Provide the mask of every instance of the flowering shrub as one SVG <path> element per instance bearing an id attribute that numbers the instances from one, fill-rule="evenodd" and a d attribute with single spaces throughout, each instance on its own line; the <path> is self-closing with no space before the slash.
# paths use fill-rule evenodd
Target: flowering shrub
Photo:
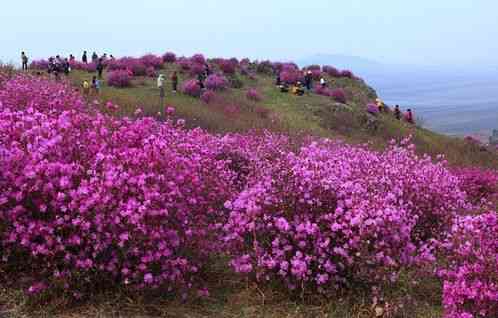
<path id="1" fill-rule="evenodd" d="M 345 91 L 341 88 L 337 88 L 337 89 L 332 90 L 330 96 L 336 101 L 340 103 L 346 104 L 347 100 Z"/>
<path id="2" fill-rule="evenodd" d="M 313 80 L 320 80 L 320 79 L 322 76 L 322 74 L 320 70 L 312 70 L 311 73 Z"/>
<path id="3" fill-rule="evenodd" d="M 225 241 L 231 256 L 231 264 L 237 272 L 249 275 L 261 282 L 269 280 L 283 282 L 291 289 L 314 290 L 324 292 L 357 282 L 377 284 L 383 281 L 394 281 L 399 270 L 429 256 L 424 245 L 434 239 L 438 239 L 450 225 L 457 212 L 466 207 L 461 204 L 465 194 L 458 190 L 458 180 L 445 169 L 443 164 L 435 164 L 428 158 L 420 160 L 413 151 L 395 146 L 382 154 L 325 141 L 306 146 L 297 154 L 288 153 L 285 158 L 273 161 L 273 166 L 248 185 L 235 200 L 226 202 L 225 207 L 230 210 L 229 220 L 224 227 Z"/>
<path id="4" fill-rule="evenodd" d="M 143 56 L 139 59 L 142 64 L 146 66 L 146 68 L 150 68 L 151 67 L 155 69 L 159 69 L 162 68 L 163 64 L 163 58 L 152 54 L 148 54 Z"/>
<path id="5" fill-rule="evenodd" d="M 33 69 L 44 70 L 48 70 L 49 62 L 46 60 L 42 59 L 40 60 L 33 60 L 30 64 L 30 68 Z"/>
<path id="6" fill-rule="evenodd" d="M 314 92 L 317 94 L 325 96 L 332 97 L 332 95 L 333 91 L 329 88 L 327 87 L 323 87 L 320 85 L 316 85 L 314 88 Z"/>
<path id="7" fill-rule="evenodd" d="M 182 71 L 186 71 L 190 70 L 191 64 L 190 60 L 186 58 L 182 57 L 177 59 L 177 63 L 180 67 Z"/>
<path id="8" fill-rule="evenodd" d="M 454 170 L 454 172 L 460 180 L 460 186 L 462 190 L 466 192 L 470 200 L 475 203 L 479 203 L 483 200 L 498 200 L 498 172 L 490 170 L 484 170 L 477 168 L 462 168 Z"/>
<path id="9" fill-rule="evenodd" d="M 263 61 L 259 62 L 255 62 L 256 66 L 256 72 L 259 73 L 268 75 L 274 73 L 274 71 L 272 63 L 269 61 Z"/>
<path id="10" fill-rule="evenodd" d="M 246 95 L 247 99 L 258 102 L 262 100 L 263 98 L 261 94 L 255 89 L 254 88 L 250 88 L 247 92 Z"/>
<path id="11" fill-rule="evenodd" d="M 151 77 L 152 77 L 152 78 L 157 76 L 157 73 L 155 68 L 153 67 L 148 67 L 146 70 L 146 76 Z"/>
<path id="12" fill-rule="evenodd" d="M 219 66 L 223 73 L 230 75 L 235 74 L 238 63 L 236 61 L 230 60 L 221 59 L 218 63 Z"/>
<path id="13" fill-rule="evenodd" d="M 317 71 L 321 72 L 321 66 L 319 65 L 310 65 L 304 68 L 307 70 L 313 71 Z"/>
<path id="14" fill-rule="evenodd" d="M 326 66 L 323 66 L 322 70 L 330 76 L 333 77 L 340 77 L 341 74 L 339 70 L 336 68 L 332 66 L 324 65 Z"/>
<path id="15" fill-rule="evenodd" d="M 209 104 L 216 96 L 216 94 L 211 90 L 207 90 L 201 94 L 201 99 L 204 103 Z"/>
<path id="16" fill-rule="evenodd" d="M 131 77 L 129 73 L 129 72 L 122 70 L 114 70 L 116 71 L 112 71 L 107 74 L 107 82 L 109 86 L 119 87 L 121 88 L 125 87 L 129 87 L 131 84 Z"/>
<path id="17" fill-rule="evenodd" d="M 197 80 L 192 79 L 187 81 L 186 81 L 183 83 L 181 91 L 185 94 L 195 97 L 199 97 L 201 93 L 201 88 Z"/>
<path id="18" fill-rule="evenodd" d="M 207 62 L 206 61 L 205 57 L 201 54 L 195 54 L 189 59 L 194 63 L 195 63 L 203 65 Z"/>
<path id="19" fill-rule="evenodd" d="M 471 318 L 498 317 L 498 236 L 498 216 L 496 212 L 492 212 L 482 215 L 461 217 L 455 223 L 444 245 L 447 254 L 445 263 L 439 271 L 439 275 L 444 279 L 443 296 L 443 303 L 445 311 L 444 318 L 458 318 L 467 317 Z"/>
<path id="20" fill-rule="evenodd" d="M 132 57 L 124 57 L 119 59 L 113 60 L 107 62 L 107 67 L 108 71 L 123 70 L 127 70 L 134 76 L 147 76 L 147 67 L 141 59 L 137 59 Z"/>
<path id="21" fill-rule="evenodd" d="M 207 89 L 214 90 L 222 90 L 227 88 L 229 83 L 228 82 L 228 81 L 224 76 L 216 74 L 211 74 L 213 75 L 209 75 L 205 81 L 205 85 Z"/>
<path id="22" fill-rule="evenodd" d="M 379 114 L 380 111 L 379 110 L 378 106 L 374 103 L 368 103 L 367 105 L 367 109 L 366 109 L 368 113 L 375 115 Z"/>
<path id="23" fill-rule="evenodd" d="M 290 85 L 295 84 L 299 81 L 303 82 L 303 77 L 302 73 L 298 70 L 294 69 L 291 69 L 287 68 L 289 69 L 285 69 L 280 73 L 280 77 L 281 81 L 286 83 Z"/>
<path id="24" fill-rule="evenodd" d="M 340 72 L 340 76 L 343 77 L 344 77 L 352 79 L 354 78 L 354 76 L 352 72 L 348 70 L 344 70 Z"/>
<path id="25" fill-rule="evenodd" d="M 175 53 L 170 52 L 166 52 L 163 56 L 162 58 L 164 63 L 174 63 L 176 61 L 176 57 Z"/>
<path id="26" fill-rule="evenodd" d="M 195 62 L 191 62 L 189 66 L 189 69 L 191 76 L 196 76 L 205 72 L 205 68 L 204 64 L 197 63 Z"/>
<path id="27" fill-rule="evenodd" d="M 223 150 L 220 141 L 206 133 L 183 131 L 170 122 L 160 123 L 148 118 L 133 120 L 117 119 L 86 110 L 83 99 L 67 86 L 48 81 L 22 77 L 10 80 L 0 92 L 0 169 L 0 247 L 2 251 L 0 266 L 21 264 L 16 275 L 24 275 L 33 282 L 28 292 L 37 293 L 47 288 L 59 288 L 75 293 L 98 283 L 128 286 L 134 288 L 159 288 L 188 290 L 203 287 L 202 277 L 208 258 L 217 248 L 212 226 L 218 222 L 223 202 L 231 197 L 231 181 L 234 175 L 217 156 Z"/>

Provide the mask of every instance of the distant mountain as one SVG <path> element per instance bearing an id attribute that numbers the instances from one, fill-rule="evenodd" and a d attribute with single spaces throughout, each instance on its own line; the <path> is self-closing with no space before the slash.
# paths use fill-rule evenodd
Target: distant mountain
<path id="1" fill-rule="evenodd" d="M 331 65 L 338 68 L 351 70 L 358 73 L 366 73 L 379 72 L 384 69 L 386 65 L 376 61 L 361 57 L 352 56 L 337 54 L 317 54 L 298 60 L 297 63 L 298 65 L 303 66 L 314 64 L 325 65 Z"/>

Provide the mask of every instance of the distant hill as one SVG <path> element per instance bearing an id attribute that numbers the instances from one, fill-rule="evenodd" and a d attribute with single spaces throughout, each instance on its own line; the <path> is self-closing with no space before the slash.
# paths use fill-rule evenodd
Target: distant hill
<path id="1" fill-rule="evenodd" d="M 341 69 L 345 69 L 352 70 L 359 74 L 374 72 L 378 72 L 387 66 L 376 61 L 361 57 L 344 55 L 338 54 L 316 54 L 311 56 L 303 58 L 297 61 L 297 65 L 304 66 L 313 64 L 326 65 L 331 65 Z"/>

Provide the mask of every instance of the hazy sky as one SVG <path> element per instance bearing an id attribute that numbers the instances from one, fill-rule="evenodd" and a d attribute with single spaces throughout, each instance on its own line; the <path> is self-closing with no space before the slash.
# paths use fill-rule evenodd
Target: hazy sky
<path id="1" fill-rule="evenodd" d="M 116 56 L 142 54 L 147 52 L 162 53 L 168 50 L 187 55 L 200 52 L 210 56 L 243 57 L 281 59 L 297 59 L 320 53 L 355 55 L 389 63 L 428 64 L 498 64 L 498 1 L 494 0 L 339 0 L 308 0 L 304 1 L 284 0 L 173 0 L 72 0 L 3 0 L 0 13 L 0 60 L 17 62 L 21 50 L 27 51 L 30 57 L 45 57 L 49 55 L 73 53 L 79 58 L 83 50 L 112 53 Z"/>

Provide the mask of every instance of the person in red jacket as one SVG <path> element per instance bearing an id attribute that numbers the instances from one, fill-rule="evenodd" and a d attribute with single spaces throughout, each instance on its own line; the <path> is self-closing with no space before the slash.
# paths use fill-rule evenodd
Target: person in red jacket
<path id="1" fill-rule="evenodd" d="M 405 115 L 405 119 L 408 123 L 413 124 L 414 124 L 414 120 L 413 115 L 411 109 L 408 109 L 406 114 Z"/>

